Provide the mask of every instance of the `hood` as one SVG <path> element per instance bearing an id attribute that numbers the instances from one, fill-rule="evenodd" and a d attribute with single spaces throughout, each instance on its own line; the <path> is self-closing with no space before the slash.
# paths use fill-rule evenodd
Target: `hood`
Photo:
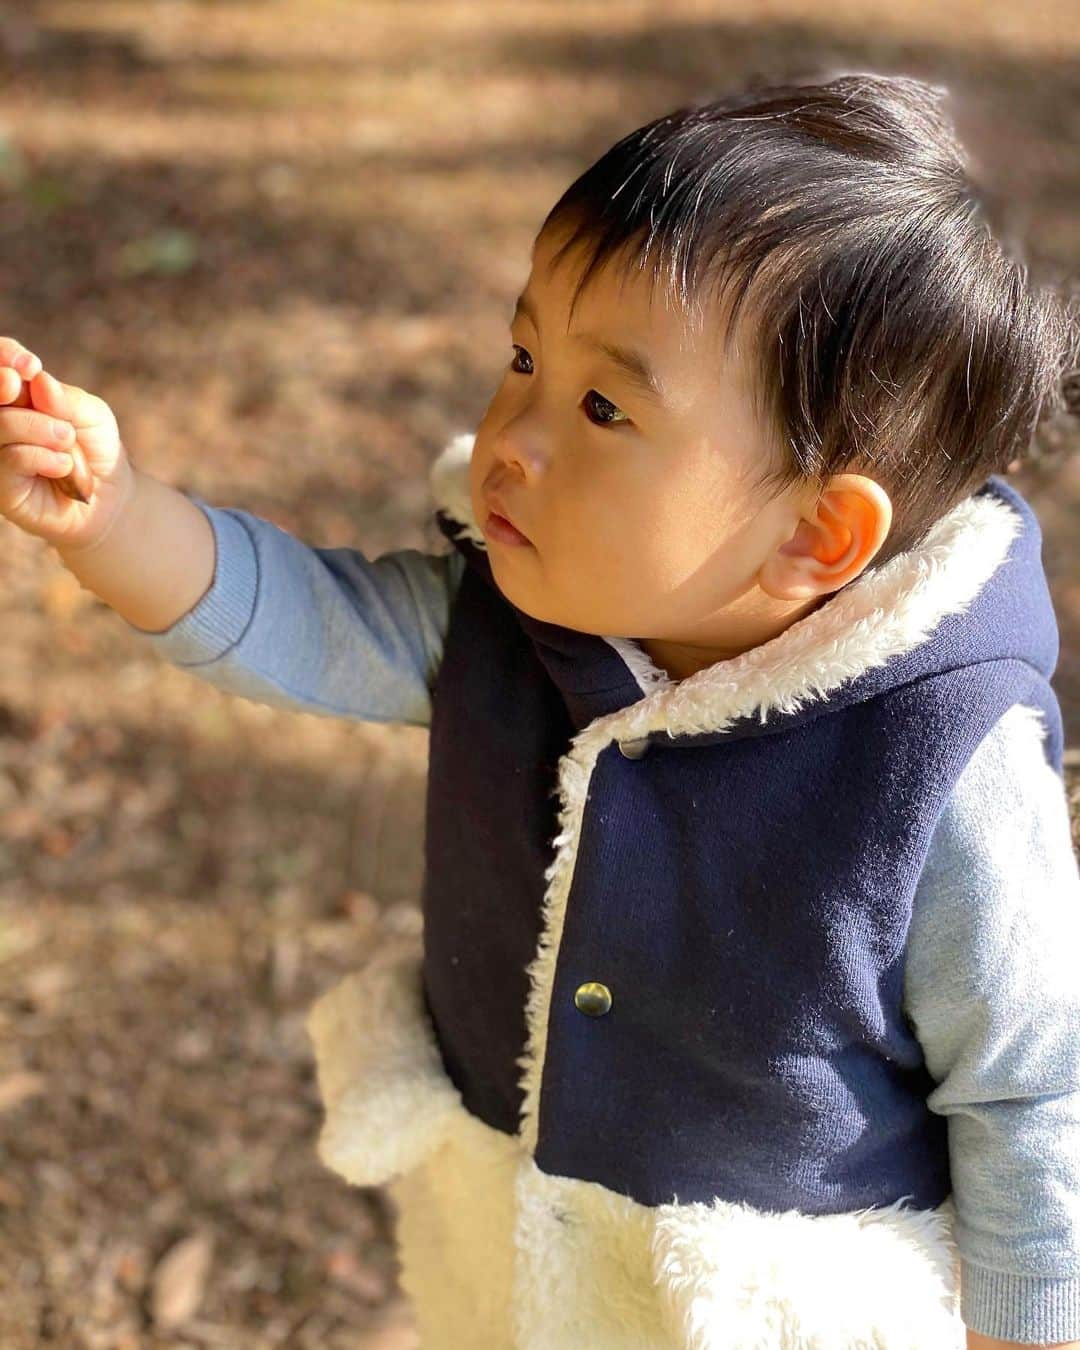
<path id="1" fill-rule="evenodd" d="M 535 619 L 506 600 L 564 697 L 577 731 L 609 718 L 622 740 L 661 733 L 703 744 L 718 738 L 772 731 L 879 694 L 895 686 L 967 665 L 996 660 L 1025 662 L 1049 680 L 1058 659 L 1059 635 L 1041 555 L 1042 533 L 1031 506 L 997 474 L 937 521 L 921 544 L 860 575 L 821 606 L 772 639 L 736 657 L 721 661 L 677 682 L 654 663 L 634 636 L 588 634 Z M 430 467 L 430 487 L 440 529 L 487 584 L 498 590 L 490 565 L 486 541 L 473 512 L 468 477 L 475 433 L 455 434 Z"/>

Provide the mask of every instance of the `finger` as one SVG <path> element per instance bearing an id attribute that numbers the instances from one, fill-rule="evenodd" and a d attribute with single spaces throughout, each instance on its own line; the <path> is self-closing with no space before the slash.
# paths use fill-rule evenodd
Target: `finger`
<path id="1" fill-rule="evenodd" d="M 0 367 L 0 405 L 14 407 L 27 407 L 32 406 L 32 401 L 30 384 L 9 367 Z"/>
<path id="2" fill-rule="evenodd" d="M 64 478 L 71 474 L 74 466 L 71 455 L 35 444 L 11 444 L 0 448 L 0 482 L 9 481 L 14 477 L 23 479 L 39 475 L 54 478 Z"/>
<path id="3" fill-rule="evenodd" d="M 0 336 L 0 366 L 15 369 L 19 374 L 28 379 L 33 378 L 40 370 L 43 364 L 40 359 L 15 339 Z"/>
<path id="4" fill-rule="evenodd" d="M 43 369 L 29 383 L 29 390 L 34 407 L 44 413 L 66 418 L 63 387 L 54 377 Z"/>
<path id="5" fill-rule="evenodd" d="M 69 448 L 77 438 L 72 424 L 64 419 L 58 419 L 45 412 L 21 408 L 0 408 L 0 446 L 15 443 L 31 443 L 59 449 Z"/>
<path id="6" fill-rule="evenodd" d="M 76 428 L 100 420 L 108 410 L 106 404 L 96 396 L 77 386 L 62 383 L 43 369 L 29 384 L 33 404 L 38 410 L 71 422 Z"/>

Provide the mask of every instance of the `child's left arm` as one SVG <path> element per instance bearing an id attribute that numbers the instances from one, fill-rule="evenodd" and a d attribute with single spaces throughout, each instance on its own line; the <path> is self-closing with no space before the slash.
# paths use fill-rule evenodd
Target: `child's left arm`
<path id="1" fill-rule="evenodd" d="M 915 898 L 904 973 L 904 1006 L 937 1086 L 926 1098 L 929 1108 L 946 1116 L 961 1273 L 961 1313 L 971 1350 L 1020 1345 L 1080 1345 L 1080 881 L 1062 780 L 1044 757 L 1042 717 L 1033 709 L 1016 704 L 993 727 L 971 757 L 939 817 Z"/>

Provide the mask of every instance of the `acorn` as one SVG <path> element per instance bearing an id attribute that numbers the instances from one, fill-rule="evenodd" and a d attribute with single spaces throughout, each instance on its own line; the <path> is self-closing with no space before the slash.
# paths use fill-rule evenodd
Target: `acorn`
<path id="1" fill-rule="evenodd" d="M 74 461 L 73 471 L 65 478 L 52 480 L 61 491 L 73 499 L 83 503 L 89 502 L 93 489 L 93 475 L 87 464 L 82 450 L 76 442 L 66 449 Z"/>

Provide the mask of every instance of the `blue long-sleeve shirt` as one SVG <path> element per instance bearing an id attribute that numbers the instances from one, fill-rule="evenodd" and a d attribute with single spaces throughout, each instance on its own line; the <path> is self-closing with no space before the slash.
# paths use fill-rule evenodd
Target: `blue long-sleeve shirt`
<path id="1" fill-rule="evenodd" d="M 1080 881 L 1061 780 L 1042 757 L 1028 720 L 1037 714 L 1017 704 L 999 720 L 972 755 L 938 820 L 915 899 L 905 966 L 905 1007 L 936 1085 L 926 1104 L 947 1117 L 964 1319 L 992 1336 L 1029 1343 L 1064 1341 L 1080 1336 Z M 430 554 L 406 548 L 371 559 L 353 548 L 313 548 L 265 520 L 240 510 L 214 507 L 193 496 L 214 527 L 216 563 L 211 587 L 193 608 L 163 633 L 129 628 L 164 658 L 227 692 L 288 710 L 352 719 L 426 726 L 452 602 L 465 565 L 461 553 Z"/>

